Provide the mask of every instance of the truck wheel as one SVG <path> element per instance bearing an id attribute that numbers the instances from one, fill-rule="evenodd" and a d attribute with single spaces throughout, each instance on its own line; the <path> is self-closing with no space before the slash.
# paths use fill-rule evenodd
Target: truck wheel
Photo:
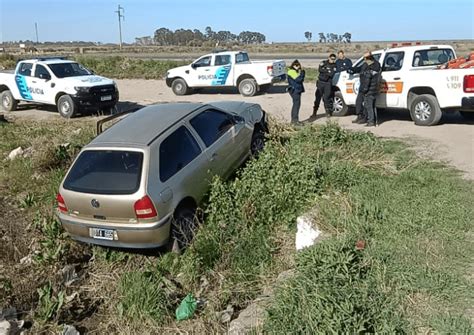
<path id="1" fill-rule="evenodd" d="M 412 102 L 410 109 L 410 114 L 412 119 L 416 125 L 425 126 L 432 126 L 438 124 L 442 116 L 442 112 L 440 108 L 437 100 L 435 96 L 428 94 L 423 94 L 415 97 Z"/>
<path id="2" fill-rule="evenodd" d="M 173 80 L 171 87 L 175 95 L 181 96 L 185 95 L 189 93 L 189 89 L 185 80 L 180 78 Z"/>
<path id="3" fill-rule="evenodd" d="M 238 87 L 239 91 L 240 94 L 246 97 L 250 97 L 255 95 L 257 92 L 257 84 L 255 80 L 256 79 L 252 79 L 248 78 L 249 79 L 245 79 L 240 82 Z"/>
<path id="4" fill-rule="evenodd" d="M 10 91 L 9 90 L 5 90 L 0 94 L 2 107 L 5 111 L 13 111 L 17 109 L 17 107 L 18 101 L 14 99 L 14 98 Z"/>
<path id="5" fill-rule="evenodd" d="M 336 116 L 345 116 L 349 114 L 349 107 L 346 105 L 342 95 L 340 91 L 336 91 L 334 95 L 333 108 L 333 115 Z"/>
<path id="6" fill-rule="evenodd" d="M 465 120 L 470 121 L 474 121 L 474 110 L 473 112 L 461 111 L 460 112 L 461 115 Z"/>
<path id="7" fill-rule="evenodd" d="M 57 109 L 59 113 L 62 117 L 68 118 L 72 118 L 75 115 L 76 111 L 76 107 L 74 102 L 70 96 L 68 95 L 63 95 L 58 99 L 57 104 Z"/>

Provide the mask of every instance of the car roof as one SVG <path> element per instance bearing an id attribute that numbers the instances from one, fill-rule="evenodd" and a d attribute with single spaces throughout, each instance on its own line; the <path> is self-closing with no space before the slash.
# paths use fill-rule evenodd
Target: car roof
<path id="1" fill-rule="evenodd" d="M 169 128 L 193 112 L 201 108 L 205 107 L 221 109 L 231 113 L 239 113 L 256 104 L 236 101 L 221 101 L 206 104 L 200 103 L 168 103 L 152 105 L 148 106 L 128 115 L 98 136 L 89 143 L 86 147 L 98 147 L 114 145 L 130 147 L 130 145 L 138 147 L 145 147 L 149 145 L 161 134 Z"/>
<path id="2" fill-rule="evenodd" d="M 72 63 L 76 63 L 75 61 L 62 59 L 58 58 L 52 58 L 48 59 L 27 59 L 20 61 L 23 62 L 34 63 L 51 64 L 55 64 Z"/>

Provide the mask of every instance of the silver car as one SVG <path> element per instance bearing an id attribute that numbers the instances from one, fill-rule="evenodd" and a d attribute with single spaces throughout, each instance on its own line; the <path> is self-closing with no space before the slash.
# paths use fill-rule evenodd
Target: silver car
<path id="1" fill-rule="evenodd" d="M 81 150 L 62 182 L 57 197 L 57 214 L 66 231 L 77 241 L 106 246 L 130 248 L 153 248 L 163 246 L 170 242 L 177 243 L 181 249 L 192 239 L 194 229 L 196 209 L 209 187 L 212 176 L 217 175 L 227 179 L 251 154 L 262 150 L 266 126 L 265 113 L 258 104 L 239 102 L 218 102 L 210 104 L 181 103 L 154 105 L 146 107 L 128 115 L 101 134 Z"/>

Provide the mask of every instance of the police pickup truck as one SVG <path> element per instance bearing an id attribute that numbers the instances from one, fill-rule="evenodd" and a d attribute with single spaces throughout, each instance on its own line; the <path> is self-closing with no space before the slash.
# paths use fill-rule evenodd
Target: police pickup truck
<path id="1" fill-rule="evenodd" d="M 0 72 L 0 99 L 2 108 L 7 111 L 16 110 L 18 102 L 23 101 L 42 104 L 55 105 L 60 115 L 66 118 L 72 118 L 79 110 L 89 110 L 110 109 L 115 107 L 119 97 L 117 86 L 113 80 L 96 75 L 76 62 L 60 58 L 37 58 L 19 61 L 13 72 Z"/>
<path id="2" fill-rule="evenodd" d="M 381 109 L 408 109 L 412 119 L 417 125 L 426 126 L 436 125 L 440 120 L 443 112 L 460 111 L 465 118 L 470 120 L 474 118 L 474 69 L 441 69 L 440 66 L 457 57 L 451 45 L 417 45 L 394 47 L 372 52 L 374 58 L 378 60 L 382 67 L 382 80 L 379 94 L 376 99 L 376 106 Z M 335 87 L 334 110 L 334 115 L 346 115 L 355 105 L 359 87 L 359 74 L 350 74 L 342 71 L 332 82 Z M 355 63 L 354 67 L 361 67 L 364 61 L 362 57 Z"/>
<path id="3" fill-rule="evenodd" d="M 239 91 L 242 95 L 247 97 L 254 96 L 257 92 L 265 90 L 275 83 L 286 79 L 286 65 L 284 61 L 250 61 L 247 53 L 242 51 L 222 51 L 202 56 L 189 65 L 175 68 L 168 71 L 166 77 L 166 82 L 176 95 L 183 95 L 191 93 L 192 89 L 210 87 L 214 88 L 223 87 L 237 87 Z"/>

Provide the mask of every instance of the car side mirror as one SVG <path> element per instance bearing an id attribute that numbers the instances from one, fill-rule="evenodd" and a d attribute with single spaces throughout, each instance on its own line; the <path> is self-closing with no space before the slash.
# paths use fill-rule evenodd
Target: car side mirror
<path id="1" fill-rule="evenodd" d="M 193 63 L 192 62 L 191 66 L 194 70 L 195 69 L 199 66 L 197 64 Z"/>
<path id="2" fill-rule="evenodd" d="M 43 73 L 39 75 L 39 78 L 47 81 L 51 80 L 51 76 L 49 74 L 45 74 Z"/>

